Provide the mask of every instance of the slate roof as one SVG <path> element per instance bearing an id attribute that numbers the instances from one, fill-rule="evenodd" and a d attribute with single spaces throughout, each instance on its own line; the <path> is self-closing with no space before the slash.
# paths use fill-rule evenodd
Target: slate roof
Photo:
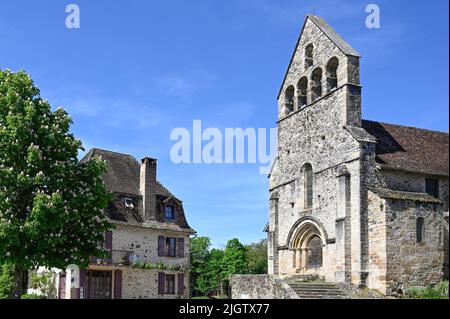
<path id="1" fill-rule="evenodd" d="M 195 233 L 195 230 L 191 229 L 185 218 L 184 213 L 182 218 L 175 223 L 162 220 L 154 220 L 142 221 L 142 196 L 139 191 L 140 169 L 140 164 L 135 158 L 130 155 L 115 152 L 96 148 L 93 148 L 86 154 L 80 162 L 87 162 L 97 155 L 107 162 L 107 169 L 103 177 L 104 182 L 107 190 L 114 193 L 116 197 L 108 206 L 105 210 L 105 214 L 113 223 L 125 225 L 175 231 L 182 231 L 191 233 Z M 157 181 L 156 193 L 157 199 L 162 202 L 171 198 L 181 203 L 167 188 Z M 124 196 L 133 199 L 134 209 L 128 209 L 124 206 Z"/>
<path id="2" fill-rule="evenodd" d="M 440 176 L 449 176 L 449 134 L 444 132 L 434 131 L 412 127 L 362 120 L 362 127 L 377 140 L 376 151 L 376 161 L 386 168 Z"/>
<path id="3" fill-rule="evenodd" d="M 139 188 L 140 170 L 140 163 L 135 158 L 130 155 L 115 152 L 96 148 L 92 148 L 80 162 L 91 160 L 94 156 L 101 156 L 107 163 L 108 168 L 104 176 L 104 181 L 108 191 L 133 195 L 140 196 Z M 157 188 L 156 193 L 159 195 L 169 197 L 175 197 L 170 191 L 159 182 L 157 180 Z"/>

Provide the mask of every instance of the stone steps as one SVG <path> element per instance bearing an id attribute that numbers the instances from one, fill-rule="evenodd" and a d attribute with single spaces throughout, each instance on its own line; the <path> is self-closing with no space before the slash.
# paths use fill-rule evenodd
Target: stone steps
<path id="1" fill-rule="evenodd" d="M 308 282 L 305 276 L 301 278 L 297 275 L 287 279 L 286 281 L 289 285 L 297 294 L 300 299 L 341 299 L 345 298 L 345 295 L 337 284 L 322 282 Z"/>

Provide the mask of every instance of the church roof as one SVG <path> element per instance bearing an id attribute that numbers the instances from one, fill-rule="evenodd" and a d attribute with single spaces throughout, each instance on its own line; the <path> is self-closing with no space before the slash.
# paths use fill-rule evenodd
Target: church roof
<path id="1" fill-rule="evenodd" d="M 376 161 L 386 168 L 401 170 L 439 176 L 449 176 L 449 134 L 444 132 L 434 131 L 412 127 L 362 120 L 362 127 L 371 135 L 375 137 L 377 141 L 376 150 Z"/>
<path id="2" fill-rule="evenodd" d="M 404 191 L 398 191 L 389 189 L 381 188 L 372 188 L 371 191 L 375 193 L 380 197 L 383 198 L 401 200 L 409 200 L 418 202 L 427 203 L 442 204 L 443 202 L 437 198 L 430 195 L 426 193 L 408 192 Z"/>
<path id="3" fill-rule="evenodd" d="M 321 17 L 313 15 L 307 15 L 305 20 L 290 61 L 289 65 L 287 69 L 280 89 L 277 98 L 281 97 L 280 96 L 290 68 L 293 62 L 293 60 L 303 34 L 304 29 L 308 20 L 308 19 L 312 21 L 334 44 L 346 55 L 358 57 L 361 57 L 359 53 L 347 42 Z"/>

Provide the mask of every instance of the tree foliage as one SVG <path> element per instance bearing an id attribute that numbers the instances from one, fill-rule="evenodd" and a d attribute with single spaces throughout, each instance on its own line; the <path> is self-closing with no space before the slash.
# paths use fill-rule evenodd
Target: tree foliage
<path id="1" fill-rule="evenodd" d="M 7 264 L 2 264 L 4 265 L 0 265 L 0 299 L 5 299 L 9 298 L 12 294 L 15 288 L 14 273 L 15 270 L 13 265 Z"/>
<path id="2" fill-rule="evenodd" d="M 237 239 L 229 240 L 224 250 L 215 248 L 211 249 L 211 240 L 207 237 L 199 237 L 191 240 L 192 276 L 193 296 L 201 295 L 203 296 L 214 290 L 219 290 L 223 293 L 225 293 L 228 277 L 233 274 L 245 274 L 248 268 L 247 261 L 247 251 L 245 246 Z"/>
<path id="3" fill-rule="evenodd" d="M 69 131 L 72 120 L 66 111 L 61 108 L 52 111 L 49 102 L 41 98 L 39 90 L 25 72 L 0 71 L 0 263 L 8 262 L 24 269 L 35 268 L 39 266 L 65 268 L 69 263 L 85 266 L 90 255 L 104 256 L 104 252 L 98 248 L 98 243 L 103 241 L 105 231 L 112 227 L 103 214 L 103 210 L 111 198 L 106 190 L 101 177 L 107 166 L 98 158 L 81 164 L 77 158 L 79 150 L 83 150 L 81 141 L 75 138 Z"/>
<path id="4" fill-rule="evenodd" d="M 246 246 L 247 258 L 248 274 L 267 274 L 268 270 L 267 255 L 267 238 L 260 241 L 260 242 L 251 244 Z"/>

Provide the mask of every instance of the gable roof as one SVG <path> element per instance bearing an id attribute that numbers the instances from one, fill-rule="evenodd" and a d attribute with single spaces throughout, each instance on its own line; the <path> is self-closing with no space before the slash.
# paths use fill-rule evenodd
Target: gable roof
<path id="1" fill-rule="evenodd" d="M 362 127 L 377 140 L 376 151 L 376 161 L 386 168 L 413 172 L 432 175 L 445 176 L 449 176 L 449 134 L 444 132 L 434 131 L 412 127 L 384 123 L 372 121 L 362 120 Z"/>
<path id="2" fill-rule="evenodd" d="M 361 57 L 359 53 L 347 42 L 321 17 L 313 15 L 307 15 L 303 25 L 287 69 L 284 76 L 277 98 L 277 100 L 280 96 L 290 68 L 292 64 L 305 28 L 306 24 L 309 18 L 344 54 L 350 56 Z"/>
<path id="3" fill-rule="evenodd" d="M 107 170 L 103 177 L 107 190 L 111 192 L 122 193 L 133 195 L 140 196 L 140 163 L 135 158 L 130 155 L 115 152 L 96 148 L 93 148 L 84 156 L 81 162 L 89 161 L 95 156 L 99 156 L 107 162 Z M 156 194 L 167 197 L 175 197 L 170 191 L 159 182 L 157 180 Z"/>

